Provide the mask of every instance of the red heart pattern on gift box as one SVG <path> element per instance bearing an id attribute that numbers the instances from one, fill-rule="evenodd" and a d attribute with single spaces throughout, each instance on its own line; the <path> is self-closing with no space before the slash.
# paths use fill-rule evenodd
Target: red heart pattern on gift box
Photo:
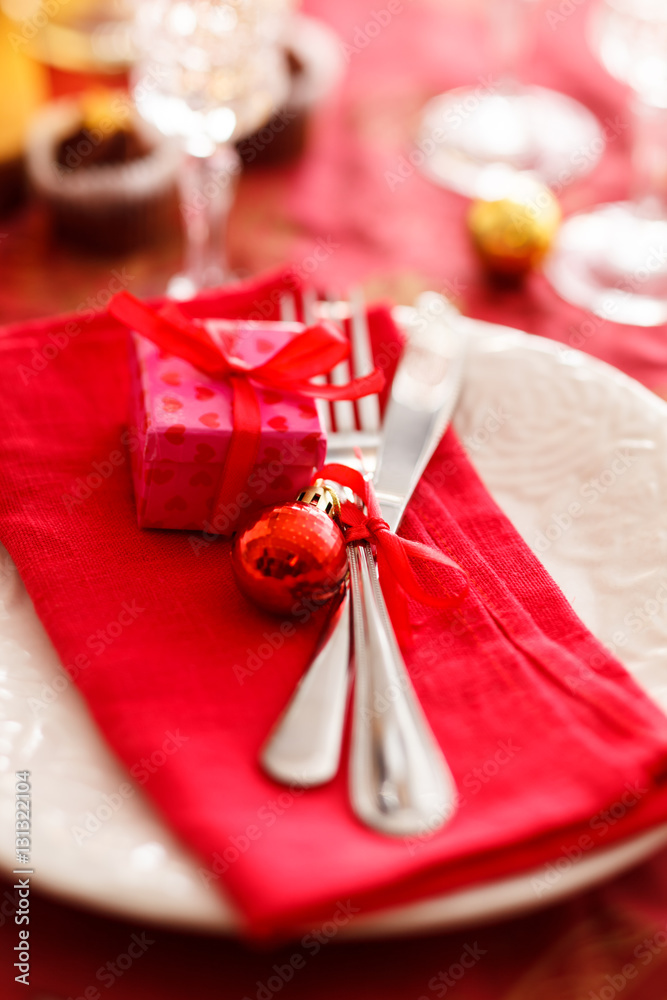
<path id="1" fill-rule="evenodd" d="M 164 469 L 152 467 L 147 470 L 145 478 L 146 483 L 149 484 L 154 483 L 159 485 L 163 485 L 172 480 L 175 474 L 175 470 L 171 469 Z"/>
<path id="2" fill-rule="evenodd" d="M 220 419 L 218 414 L 214 412 L 208 412 L 198 417 L 199 422 L 205 426 L 214 429 L 220 428 Z"/>
<path id="3" fill-rule="evenodd" d="M 165 439 L 171 444 L 178 446 L 182 445 L 184 441 L 186 428 L 181 424 L 174 424 L 165 431 Z"/>
<path id="4" fill-rule="evenodd" d="M 210 445 L 203 443 L 205 444 L 198 444 L 196 448 L 196 452 L 193 460 L 198 463 L 203 463 L 210 462 L 215 456 L 215 450 Z"/>
<path id="5" fill-rule="evenodd" d="M 165 411 L 169 413 L 178 411 L 183 408 L 183 403 L 179 399 L 172 397 L 162 397 L 162 405 Z"/>
<path id="6" fill-rule="evenodd" d="M 204 386 L 195 386 L 195 398 L 198 400 L 206 400 L 214 397 L 216 393 L 214 389 Z"/>

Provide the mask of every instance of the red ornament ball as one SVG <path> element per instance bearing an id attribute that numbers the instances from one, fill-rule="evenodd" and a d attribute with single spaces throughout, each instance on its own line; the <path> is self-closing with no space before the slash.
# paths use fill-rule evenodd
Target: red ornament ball
<path id="1" fill-rule="evenodd" d="M 339 589 L 347 572 L 347 555 L 344 537 L 338 525 L 321 509 L 303 501 L 293 501 L 261 512 L 241 529 L 236 538 L 232 552 L 232 567 L 240 590 L 256 605 L 277 614 L 292 614 L 307 601 L 317 604 L 326 603 Z"/>

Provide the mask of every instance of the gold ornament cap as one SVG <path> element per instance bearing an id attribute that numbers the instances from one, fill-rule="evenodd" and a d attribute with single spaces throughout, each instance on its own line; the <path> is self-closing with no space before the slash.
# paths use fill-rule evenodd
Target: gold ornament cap
<path id="1" fill-rule="evenodd" d="M 330 484 L 319 478 L 311 485 L 301 491 L 297 497 L 297 501 L 303 502 L 315 507 L 323 511 L 333 519 L 337 518 L 340 512 L 340 500 Z"/>

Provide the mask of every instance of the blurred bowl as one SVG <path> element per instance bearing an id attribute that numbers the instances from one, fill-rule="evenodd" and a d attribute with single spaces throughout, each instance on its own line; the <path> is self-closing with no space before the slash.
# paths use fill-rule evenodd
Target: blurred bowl
<path id="1" fill-rule="evenodd" d="M 5 214 L 19 205 L 23 201 L 26 189 L 24 154 L 26 135 L 30 120 L 38 107 L 45 100 L 47 92 L 46 72 L 22 51 L 16 40 L 13 23 L 0 14 L 0 125 L 0 215 Z"/>
<path id="2" fill-rule="evenodd" d="M 317 19 L 300 14 L 294 14 L 288 17 L 284 48 L 290 75 L 290 93 L 284 106 L 262 127 L 236 144 L 245 168 L 281 165 L 300 157 L 306 146 L 311 115 L 315 108 L 331 94 L 344 75 L 345 64 L 340 38 L 329 26 Z"/>
<path id="3" fill-rule="evenodd" d="M 95 146 L 113 134 L 115 126 L 111 116 L 82 131 L 85 121 L 80 98 L 65 98 L 49 103 L 32 119 L 27 142 L 27 162 L 29 179 L 34 189 L 50 208 L 57 233 L 69 241 L 100 253 L 125 253 L 157 241 L 171 223 L 175 201 L 178 170 L 182 160 L 180 144 L 175 140 L 166 138 L 142 119 L 131 105 L 129 96 L 120 92 L 118 99 L 128 111 L 131 132 L 146 152 L 134 158 L 114 163 L 85 163 Z M 71 137 L 72 147 L 64 165 L 58 161 L 59 148 Z"/>

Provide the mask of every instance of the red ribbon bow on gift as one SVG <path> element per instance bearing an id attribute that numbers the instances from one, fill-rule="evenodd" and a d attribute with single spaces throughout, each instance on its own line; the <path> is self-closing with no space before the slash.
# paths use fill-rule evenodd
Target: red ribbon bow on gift
<path id="1" fill-rule="evenodd" d="M 255 465 L 261 430 L 261 417 L 258 400 L 252 382 L 286 392 L 332 400 L 353 400 L 381 390 L 384 384 L 384 375 L 380 369 L 343 385 L 311 384 L 311 378 L 324 374 L 350 355 L 349 341 L 332 323 L 322 322 L 307 328 L 274 354 L 268 361 L 253 367 L 230 354 L 225 344 L 216 342 L 202 323 L 190 319 L 175 304 L 169 303 L 156 312 L 124 290 L 111 299 L 108 309 L 111 315 L 160 347 L 164 352 L 181 357 L 203 372 L 229 383 L 232 388 L 233 431 L 212 520 L 225 501 L 234 500 L 246 490 L 248 479 Z"/>
<path id="2" fill-rule="evenodd" d="M 454 561 L 439 551 L 414 540 L 406 539 L 391 531 L 381 515 L 381 510 L 371 482 L 358 471 L 340 464 L 328 464 L 317 473 L 317 478 L 329 480 L 349 488 L 362 499 L 367 513 L 349 501 L 342 504 L 340 517 L 347 542 L 370 541 L 375 545 L 379 577 L 391 619 L 398 636 L 404 642 L 408 642 L 411 634 L 405 601 L 399 598 L 399 588 L 414 599 L 428 606 L 443 610 L 459 607 L 469 591 L 469 579 L 465 571 Z M 411 558 L 421 560 L 429 564 L 454 569 L 463 576 L 463 587 L 454 594 L 432 593 L 421 585 L 411 564 Z"/>

